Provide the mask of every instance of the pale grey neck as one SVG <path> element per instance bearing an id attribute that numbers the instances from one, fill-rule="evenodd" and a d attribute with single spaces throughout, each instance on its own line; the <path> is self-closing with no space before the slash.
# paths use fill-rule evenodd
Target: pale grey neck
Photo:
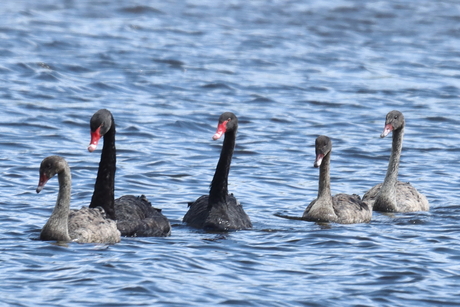
<path id="1" fill-rule="evenodd" d="M 333 208 L 333 200 L 331 195 L 330 184 L 330 152 L 324 157 L 320 166 L 319 185 L 318 192 L 318 196 L 311 208 L 307 208 L 309 212 L 304 213 L 308 219 L 318 221 L 322 221 L 326 222 L 335 221 L 337 218 Z"/>
<path id="2" fill-rule="evenodd" d="M 398 176 L 398 172 L 402 147 L 404 131 L 403 127 L 399 129 L 394 131 L 393 130 L 392 149 L 388 167 L 386 176 L 374 204 L 374 208 L 379 208 L 379 210 L 390 211 L 397 211 L 396 191 L 396 187 Z"/>
<path id="3" fill-rule="evenodd" d="M 382 188 L 394 188 L 397 182 L 402 147 L 404 131 L 404 127 L 400 128 L 400 129 L 393 131 L 392 145 L 392 149 L 388 167 L 385 179 Z"/>
<path id="4" fill-rule="evenodd" d="M 58 174 L 59 187 L 59 191 L 55 207 L 49 219 L 43 228 L 40 236 L 42 240 L 70 241 L 71 239 L 68 232 L 68 218 L 70 210 L 71 186 L 71 179 L 70 170 L 67 165 L 64 170 Z"/>
<path id="5" fill-rule="evenodd" d="M 330 152 L 326 155 L 325 155 L 320 166 L 319 182 L 318 195 L 318 199 L 325 199 L 323 200 L 331 199 L 331 203 L 332 203 L 332 199 L 330 185 Z"/>

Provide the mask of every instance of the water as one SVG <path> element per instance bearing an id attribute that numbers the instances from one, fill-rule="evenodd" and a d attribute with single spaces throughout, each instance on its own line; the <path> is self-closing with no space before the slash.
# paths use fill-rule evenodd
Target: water
<path id="1" fill-rule="evenodd" d="M 198 306 L 207 305 L 284 306 L 450 306 L 460 304 L 460 264 L 458 183 L 460 64 L 460 5 L 455 1 L 207 1 L 85 1 L 3 1 L 0 10 L 0 135 L 0 228 L 0 306 Z M 173 223 L 171 238 L 127 238 L 112 246 L 70 243 L 63 245 L 36 240 L 51 211 L 57 194 L 57 180 L 51 180 L 39 196 L 35 192 L 41 159 L 54 153 L 66 157 L 73 171 L 72 208 L 89 204 L 101 151 L 89 154 L 89 118 L 99 107 L 112 110 L 117 124 L 118 170 L 116 180 L 116 196 L 145 194 Z M 379 139 L 386 113 L 395 108 L 405 113 L 406 131 L 399 179 L 410 182 L 430 200 L 431 211 L 402 214 L 374 214 L 371 224 L 325 225 L 280 218 L 274 214 L 300 216 L 308 203 L 316 197 L 318 172 L 314 167 L 314 139 L 322 133 L 333 139 L 331 175 L 333 193 L 362 193 L 384 179 L 392 138 Z M 240 125 L 228 188 L 244 206 L 254 225 L 252 230 L 218 234 L 191 229 L 180 223 L 189 202 L 207 192 L 223 141 L 212 141 L 219 115 L 226 110 L 238 114 Z"/>

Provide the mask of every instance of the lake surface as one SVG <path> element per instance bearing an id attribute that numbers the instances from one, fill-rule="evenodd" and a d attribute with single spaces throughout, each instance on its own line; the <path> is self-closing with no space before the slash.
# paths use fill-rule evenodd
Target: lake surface
<path id="1" fill-rule="evenodd" d="M 1 2 L 0 11 L 0 172 L 0 294 L 0 306 L 416 306 L 460 306 L 460 216 L 458 158 L 460 151 L 460 4 L 455 1 L 239 1 L 93 1 L 21 0 Z M 54 208 L 58 185 L 54 177 L 37 196 L 38 168 L 44 157 L 57 154 L 66 158 L 73 172 L 72 208 L 79 208 L 90 203 L 101 152 L 88 153 L 90 116 L 101 107 L 111 110 L 117 124 L 118 158 L 115 196 L 143 194 L 171 220 L 172 236 L 165 238 L 123 238 L 119 245 L 69 244 L 38 241 L 39 232 Z M 374 213 L 371 223 L 354 225 L 322 224 L 280 218 L 274 214 L 301 216 L 307 205 L 317 196 L 318 169 L 314 168 L 314 139 L 322 133 L 332 138 L 331 185 L 332 193 L 362 194 L 384 179 L 391 147 L 391 137 L 380 139 L 386 113 L 394 109 L 402 110 L 407 121 L 399 179 L 410 182 L 430 200 L 431 211 L 402 214 Z M 239 132 L 228 186 L 242 204 L 254 225 L 252 230 L 215 234 L 189 228 L 181 223 L 189 202 L 208 192 L 223 140 L 212 141 L 220 113 L 232 110 L 239 118 Z"/>

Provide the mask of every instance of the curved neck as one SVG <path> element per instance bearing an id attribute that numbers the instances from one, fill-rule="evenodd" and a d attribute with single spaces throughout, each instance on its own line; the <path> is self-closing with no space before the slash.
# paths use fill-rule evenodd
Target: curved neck
<path id="1" fill-rule="evenodd" d="M 395 211 L 397 206 L 396 201 L 396 189 L 395 187 L 397 182 L 400 159 L 402 149 L 402 145 L 404 132 L 404 127 L 401 127 L 400 129 L 393 131 L 392 144 L 392 149 L 388 167 L 386 175 L 379 194 L 376 199 L 374 207 L 376 206 L 380 207 L 384 206 L 386 211 Z"/>
<path id="2" fill-rule="evenodd" d="M 55 207 L 50 217 L 41 232 L 40 237 L 41 240 L 49 240 L 66 241 L 70 241 L 71 239 L 68 232 L 68 218 L 70 209 L 71 187 L 71 179 L 70 170 L 67 165 L 64 170 L 58 174 L 59 187 L 59 191 Z"/>
<path id="3" fill-rule="evenodd" d="M 228 194 L 228 177 L 236 140 L 236 136 L 235 132 L 226 132 L 224 138 L 222 150 L 211 185 L 209 196 L 208 208 L 218 204 L 222 204 L 226 203 L 226 199 Z"/>
<path id="4" fill-rule="evenodd" d="M 116 164 L 115 131 L 115 123 L 112 117 L 112 125 L 108 132 L 104 136 L 104 144 L 102 149 L 101 158 L 99 165 L 98 174 L 96 179 L 94 191 L 89 208 L 94 208 L 98 206 L 102 207 L 105 211 L 108 217 L 115 220 L 116 219 L 114 207 L 114 191 L 115 187 L 114 184 L 115 180 Z"/>
<path id="5" fill-rule="evenodd" d="M 330 185 L 330 152 L 325 156 L 324 157 L 320 166 L 319 182 L 318 195 L 317 199 L 322 199 L 329 200 L 330 198 L 330 202 L 332 205 L 332 199 Z"/>

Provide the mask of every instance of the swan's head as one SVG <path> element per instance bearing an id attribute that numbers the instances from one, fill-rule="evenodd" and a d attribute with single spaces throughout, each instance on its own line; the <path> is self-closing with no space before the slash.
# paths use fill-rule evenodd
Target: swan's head
<path id="1" fill-rule="evenodd" d="M 236 132 L 238 127 L 238 120 L 235 114 L 234 114 L 230 112 L 225 112 L 220 116 L 216 133 L 213 135 L 212 139 L 215 140 L 219 139 L 221 136 L 227 132 Z"/>
<path id="2" fill-rule="evenodd" d="M 91 135 L 91 140 L 87 150 L 92 153 L 97 147 L 99 140 L 111 129 L 113 121 L 113 117 L 110 111 L 106 109 L 101 109 L 95 113 L 92 117 L 90 121 Z"/>
<path id="3" fill-rule="evenodd" d="M 394 131 L 403 127 L 405 122 L 403 114 L 400 111 L 394 110 L 390 112 L 389 112 L 386 117 L 385 126 L 383 131 L 380 137 L 383 138 L 388 135 L 391 131 Z"/>
<path id="4" fill-rule="evenodd" d="M 315 142 L 315 146 L 316 158 L 314 165 L 314 167 L 319 167 L 321 164 L 324 157 L 331 152 L 332 147 L 332 143 L 329 137 L 323 135 L 319 135 L 321 136 L 318 136 Z"/>
<path id="5" fill-rule="evenodd" d="M 39 182 L 35 192 L 39 193 L 43 189 L 48 180 L 65 170 L 69 166 L 63 157 L 57 156 L 49 156 L 42 161 L 40 166 L 39 175 Z"/>

